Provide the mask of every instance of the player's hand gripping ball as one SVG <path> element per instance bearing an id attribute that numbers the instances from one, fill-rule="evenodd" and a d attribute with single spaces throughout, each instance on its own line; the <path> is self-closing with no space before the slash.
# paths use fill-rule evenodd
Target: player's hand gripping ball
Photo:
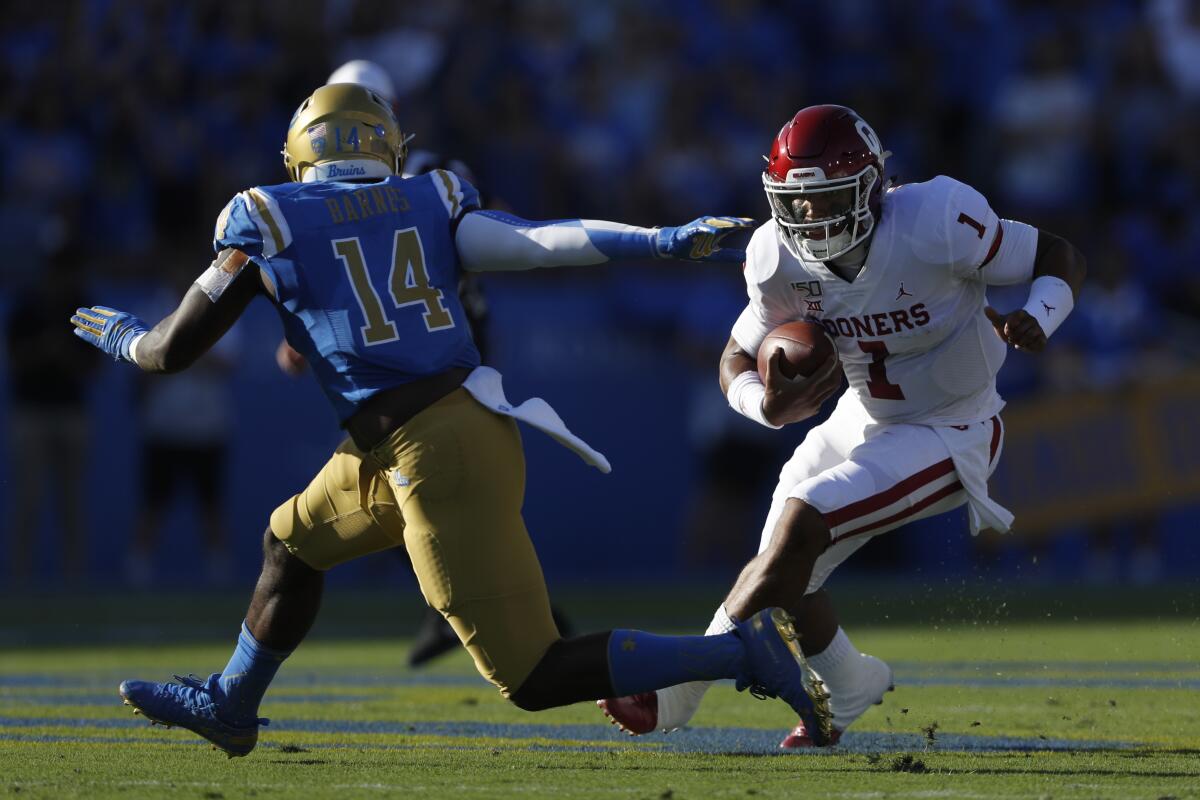
<path id="1" fill-rule="evenodd" d="M 783 351 L 779 359 L 779 370 L 786 378 L 809 377 L 835 352 L 828 335 L 820 325 L 805 321 L 796 321 L 779 326 L 766 336 L 758 350 L 757 363 L 759 374 L 766 382 L 769 371 L 769 361 L 778 349 Z"/>
<path id="2" fill-rule="evenodd" d="M 778 326 L 762 342 L 757 353 L 757 367 L 766 389 L 763 406 L 764 415 L 771 424 L 780 425 L 807 419 L 819 412 L 821 404 L 840 388 L 842 381 L 841 365 L 832 341 L 821 326 L 811 322 L 797 321 Z"/>

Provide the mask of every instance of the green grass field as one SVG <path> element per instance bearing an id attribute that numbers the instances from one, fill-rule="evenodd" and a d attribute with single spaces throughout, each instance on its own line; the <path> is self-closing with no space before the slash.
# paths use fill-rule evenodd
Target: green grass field
<path id="1" fill-rule="evenodd" d="M 104 797 L 479 797 L 709 798 L 713 797 L 1200 798 L 1200 624 L 1191 612 L 1086 615 L 1104 603 L 1081 598 L 1041 615 L 1036 597 L 1019 614 L 972 613 L 995 600 L 963 603 L 958 615 L 888 614 L 887 624 L 847 621 L 857 645 L 894 665 L 898 689 L 860 720 L 839 748 L 818 753 L 780 754 L 774 746 L 794 720 L 779 701 L 758 701 L 723 684 L 711 692 L 689 731 L 630 740 L 610 727 L 594 707 L 586 704 L 533 715 L 510 706 L 476 676 L 466 655 L 458 652 L 425 672 L 404 668 L 405 641 L 379 636 L 396 621 L 375 620 L 342 639 L 340 626 L 326 621 L 284 668 L 262 711 L 273 720 L 249 758 L 230 760 L 187 732 L 150 726 L 121 705 L 114 690 L 121 677 L 167 679 L 173 672 L 206 674 L 223 666 L 231 641 L 200 620 L 193 629 L 161 623 L 173 606 L 116 599 L 71 613 L 70 603 L 40 612 L 45 622 L 31 623 L 10 603 L 0 620 L 0 794 L 23 798 Z M 121 626 L 104 625 L 114 609 L 125 611 Z M 335 618 L 355 604 L 348 600 L 332 612 Z M 48 629 L 59 644 L 40 641 Z"/>

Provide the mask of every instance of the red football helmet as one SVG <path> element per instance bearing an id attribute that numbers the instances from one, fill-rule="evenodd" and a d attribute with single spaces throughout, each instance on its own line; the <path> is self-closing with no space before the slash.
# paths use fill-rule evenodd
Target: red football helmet
<path id="1" fill-rule="evenodd" d="M 847 252 L 870 236 L 879 217 L 884 180 L 884 163 L 888 156 L 872 128 L 850 108 L 834 105 L 818 105 L 802 109 L 782 128 L 773 143 L 762 178 L 773 216 L 779 228 L 784 244 L 793 255 L 820 261 L 831 260 Z"/>

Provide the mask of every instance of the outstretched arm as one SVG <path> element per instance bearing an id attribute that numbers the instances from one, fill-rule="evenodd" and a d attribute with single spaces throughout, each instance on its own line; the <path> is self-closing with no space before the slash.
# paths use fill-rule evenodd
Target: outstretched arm
<path id="1" fill-rule="evenodd" d="M 253 266 L 245 254 L 235 249 L 227 249 L 221 253 L 201 278 L 189 288 L 177 309 L 151 329 L 134 315 L 101 306 L 78 309 L 72 320 L 77 335 L 117 359 L 131 362 L 148 372 L 169 373 L 185 369 L 212 347 L 238 319 L 252 299 L 263 287 L 258 269 Z"/>
<path id="2" fill-rule="evenodd" d="M 743 261 L 746 247 L 723 247 L 722 243 L 728 236 L 750 231 L 753 220 L 735 217 L 703 217 L 683 226 L 660 228 L 643 228 L 607 221 L 574 219 L 547 221 L 530 221 L 501 212 L 484 210 L 469 213 L 462 217 L 455 234 L 457 248 L 465 269 L 472 271 L 513 271 L 543 267 L 597 264 L 619 259 L 672 258 L 701 261 Z"/>

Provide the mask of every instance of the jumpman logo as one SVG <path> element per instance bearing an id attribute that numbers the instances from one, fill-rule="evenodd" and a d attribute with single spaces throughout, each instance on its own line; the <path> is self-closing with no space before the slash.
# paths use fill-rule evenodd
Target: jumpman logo
<path id="1" fill-rule="evenodd" d="M 1040 301 L 1045 310 L 1047 315 L 1048 315 L 1057 308 L 1056 307 L 1048 305 L 1045 301 Z"/>
<path id="2" fill-rule="evenodd" d="M 914 296 L 909 292 L 905 290 L 903 282 L 901 282 L 898 294 L 896 298 L 897 301 L 906 296 L 910 297 Z"/>

